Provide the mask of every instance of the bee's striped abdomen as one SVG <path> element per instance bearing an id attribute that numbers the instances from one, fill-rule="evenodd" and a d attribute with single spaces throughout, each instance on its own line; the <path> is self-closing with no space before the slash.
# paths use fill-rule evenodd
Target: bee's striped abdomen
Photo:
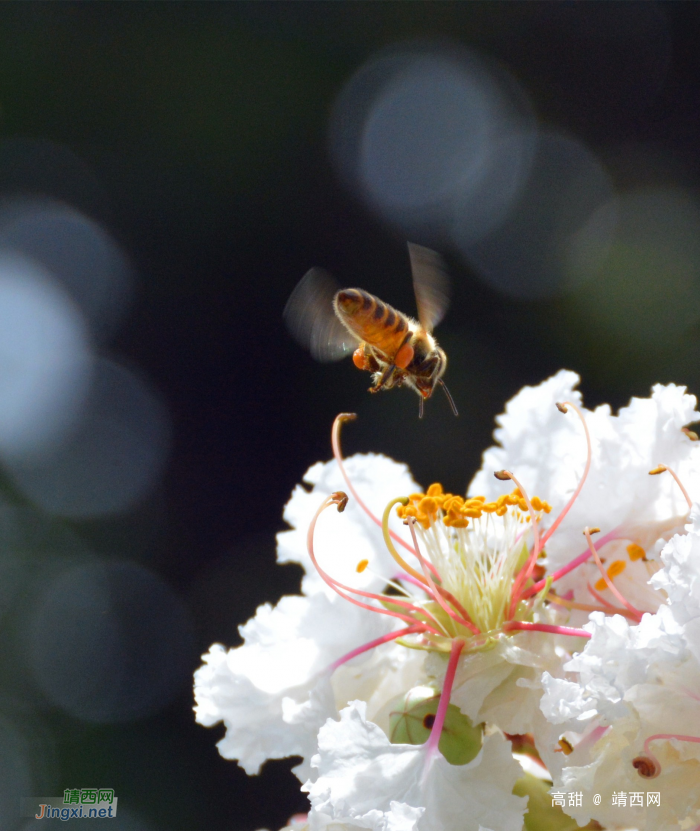
<path id="1" fill-rule="evenodd" d="M 363 341 L 378 349 L 390 358 L 394 356 L 405 340 L 409 329 L 409 322 L 407 317 L 373 295 L 361 289 L 345 289 L 337 293 L 334 300 L 336 313 L 345 326 L 353 332 Z"/>

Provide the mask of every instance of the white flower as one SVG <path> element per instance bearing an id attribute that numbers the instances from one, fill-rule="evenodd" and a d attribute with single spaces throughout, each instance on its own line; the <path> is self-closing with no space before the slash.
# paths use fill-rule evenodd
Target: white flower
<path id="1" fill-rule="evenodd" d="M 386 579 L 397 573 L 397 567 L 384 545 L 377 524 L 368 517 L 355 500 L 351 498 L 342 516 L 322 516 L 317 524 L 315 534 L 321 565 L 331 571 L 333 577 L 344 583 L 372 590 L 382 589 Z M 306 573 L 302 585 L 303 592 L 309 595 L 321 590 L 332 594 L 310 561 L 307 546 L 307 532 L 312 519 L 323 499 L 336 491 L 348 490 L 336 461 L 314 464 L 303 477 L 303 481 L 313 486 L 311 490 L 296 486 L 282 516 L 292 529 L 278 534 L 278 563 L 295 562 L 301 564 Z M 406 466 L 379 454 L 357 454 L 344 461 L 346 472 L 365 502 L 375 515 L 380 517 L 387 503 L 396 496 L 415 492 L 418 488 Z M 395 531 L 409 541 L 409 536 L 399 521 L 393 517 L 392 522 Z M 355 567 L 363 560 L 368 560 L 370 568 L 358 575 Z"/>
<path id="2" fill-rule="evenodd" d="M 534 732 L 541 719 L 539 704 L 543 689 L 541 682 L 543 672 L 561 673 L 562 637 L 540 632 L 520 632 L 516 638 L 500 638 L 491 649 L 463 655 L 460 659 L 450 701 L 476 724 L 483 722 L 496 726 L 504 732 L 511 734 L 522 734 Z M 428 671 L 440 680 L 444 675 L 446 663 L 442 656 L 431 655 L 426 666 Z"/>
<path id="3" fill-rule="evenodd" d="M 340 721 L 328 721 L 318 734 L 319 753 L 311 762 L 318 772 L 316 780 L 306 786 L 311 800 L 310 828 L 314 828 L 312 817 L 318 812 L 342 821 L 363 817 L 373 810 L 387 815 L 398 803 L 425 810 L 416 827 L 421 831 L 479 831 L 480 826 L 505 831 L 521 831 L 527 799 L 512 796 L 513 787 L 523 770 L 512 756 L 509 743 L 496 734 L 487 738 L 478 756 L 467 765 L 450 765 L 440 754 L 429 764 L 426 755 L 426 746 L 391 744 L 382 730 L 366 719 L 364 702 L 352 703 L 340 713 Z"/>
<path id="4" fill-rule="evenodd" d="M 686 527 L 687 535 L 676 535 L 662 551 L 661 558 L 665 566 L 652 578 L 652 584 L 666 593 L 674 617 L 678 623 L 682 624 L 688 647 L 700 662 L 700 507 L 696 504 L 690 514 L 690 522 Z"/>
<path id="5" fill-rule="evenodd" d="M 395 619 L 358 608 L 331 591 L 315 571 L 304 579 L 305 596 L 283 598 L 274 609 L 267 603 L 258 609 L 255 617 L 239 630 L 245 644 L 227 652 L 222 645 L 214 644 L 195 676 L 196 719 L 207 727 L 223 720 L 228 731 L 217 747 L 224 758 L 237 759 L 248 774 L 256 774 L 265 760 L 300 755 L 306 760 L 295 771 L 303 782 L 309 775 L 308 760 L 316 748 L 316 733 L 321 724 L 354 697 L 361 696 L 372 703 L 372 713 L 382 707 L 386 701 L 417 682 L 424 656 L 391 644 L 361 655 L 336 670 L 332 687 L 326 689 L 331 664 L 358 647 L 397 629 Z M 397 567 L 381 543 L 381 531 L 357 506 L 321 525 L 317 546 L 324 565 L 332 575 L 369 589 L 385 584 L 379 574 L 392 574 Z M 300 526 L 279 535 L 279 559 L 283 562 L 294 560 L 313 570 L 305 547 L 308 525 L 322 500 L 344 483 L 336 461 L 312 466 L 305 479 L 316 484 L 310 493 L 298 486 L 285 510 L 286 519 Z M 346 469 L 367 485 L 362 496 L 380 514 L 389 488 L 416 490 L 407 468 L 379 455 L 352 457 L 346 461 Z M 356 569 L 359 559 L 370 559 L 375 569 L 358 574 Z"/>
<path id="6" fill-rule="evenodd" d="M 308 759 L 315 750 L 315 734 L 328 715 L 335 715 L 335 699 L 323 686 L 330 664 L 358 645 L 391 631 L 393 623 L 389 618 L 369 614 L 337 597 L 330 599 L 324 593 L 310 597 L 284 597 L 274 609 L 267 604 L 259 608 L 255 618 L 240 629 L 245 645 L 227 651 L 217 643 L 204 658 L 205 664 L 195 674 L 196 719 L 207 727 L 224 720 L 228 733 L 217 745 L 223 757 L 237 760 L 249 774 L 256 774 L 265 760 L 300 755 Z M 371 664 L 385 659 L 382 650 L 354 659 L 360 663 Z M 381 683 L 384 674 L 374 672 L 369 675 Z M 309 772 L 303 768 L 298 774 L 305 779 Z M 312 702 L 311 695 L 314 690 L 320 698 Z"/>
<path id="7" fill-rule="evenodd" d="M 609 618 L 594 612 L 587 627 L 593 634 L 585 649 L 565 665 L 565 671 L 576 674 L 576 680 L 555 679 L 545 674 L 543 681 L 546 691 L 541 703 L 543 713 L 574 746 L 573 753 L 556 761 L 551 753 L 544 755 L 554 776 L 554 790 L 601 793 L 601 805 L 596 807 L 589 801 L 577 809 L 569 806 L 565 810 L 583 824 L 592 817 L 605 826 L 624 824 L 642 829 L 693 827 L 700 819 L 700 744 L 680 739 L 684 736 L 700 737 L 700 697 L 695 691 L 700 688 L 700 666 L 687 648 L 683 633 L 668 607 L 662 606 L 656 615 L 646 615 L 637 627 L 619 616 Z M 624 807 L 612 804 L 612 792 L 640 792 L 650 790 L 662 792 L 662 808 L 631 805 Z M 639 774 L 640 758 L 652 773 L 659 764 L 658 778 L 646 779 Z M 656 736 L 663 737 L 652 741 L 648 749 L 644 743 Z"/>
<path id="8" fill-rule="evenodd" d="M 592 816 L 609 826 L 628 821 L 644 831 L 699 820 L 691 778 L 700 770 L 700 745 L 687 736 L 700 734 L 700 670 L 700 509 L 686 528 L 688 505 L 672 474 L 648 476 L 659 463 L 669 466 L 691 492 L 700 495 L 700 448 L 680 428 L 698 417 L 694 399 L 677 386 L 655 387 L 650 399 L 635 399 L 616 416 L 606 407 L 582 410 L 574 373 L 562 372 L 535 388 L 526 388 L 510 402 L 495 434 L 501 446 L 489 449 L 466 498 L 445 493 L 437 483 L 420 494 L 406 467 L 378 455 L 358 456 L 336 461 L 312 466 L 286 506 L 284 516 L 293 528 L 278 535 L 278 561 L 300 563 L 305 570 L 301 597 L 284 597 L 275 608 L 265 604 L 241 631 L 243 645 L 227 651 L 215 644 L 194 678 L 198 720 L 206 726 L 224 720 L 227 732 L 219 751 L 255 774 L 265 760 L 299 754 L 304 761 L 296 770 L 312 803 L 308 819 L 293 825 L 303 831 L 370 829 L 377 831 L 521 831 L 526 800 L 511 793 L 522 771 L 504 734 L 530 734 L 521 741 L 536 746 L 560 790 L 607 794 L 611 787 L 644 790 L 637 762 L 655 752 L 667 795 L 662 827 L 638 812 L 611 814 L 609 804 L 564 809 L 582 823 Z M 599 526 L 605 536 L 597 538 L 613 591 L 592 562 L 569 571 L 565 567 L 588 552 L 584 527 Z M 626 618 L 594 612 L 584 631 L 571 624 L 609 601 L 626 606 Z M 545 596 L 542 564 L 556 579 L 557 603 Z M 396 714 L 418 732 L 395 732 Z M 394 744 L 399 736 L 415 742 L 430 734 L 425 745 Z M 566 415 L 553 405 L 564 400 L 577 405 Z M 586 427 L 590 434 L 590 472 L 583 483 L 587 459 Z M 462 733 L 442 716 L 463 721 L 469 728 Z M 560 595 L 573 588 L 573 601 Z"/>
<path id="9" fill-rule="evenodd" d="M 505 468 L 514 472 L 529 493 L 536 492 L 553 506 L 552 517 L 558 515 L 574 492 L 583 475 L 587 456 L 584 432 L 574 413 L 562 414 L 554 404 L 569 401 L 580 406 L 591 436 L 592 452 L 590 472 L 580 494 L 546 547 L 549 574 L 565 565 L 587 548 L 581 531 L 587 526 L 600 528 L 603 535 L 618 529 L 617 538 L 603 549 L 608 564 L 617 560 L 626 571 L 617 578 L 628 599 L 643 609 L 655 610 L 663 599 L 644 586 L 657 566 L 639 560 L 632 562 L 625 549 L 631 544 L 639 545 L 649 560 L 657 559 L 661 548 L 674 532 L 682 531 L 689 510 L 682 492 L 669 474 L 649 477 L 649 472 L 661 463 L 673 469 L 691 493 L 700 496 L 700 443 L 692 441 L 680 428 L 699 418 L 695 397 L 686 393 L 684 387 L 656 385 L 649 399 L 635 398 L 615 416 L 606 404 L 591 411 L 582 408 L 576 373 L 562 371 L 536 387 L 526 387 L 507 404 L 505 414 L 497 418 L 496 445 L 484 453 L 482 468 L 471 483 L 468 493 L 478 493 L 495 500 L 505 487 L 493 477 L 493 471 Z M 559 584 L 564 588 L 585 588 L 586 580 L 573 578 Z M 587 575 L 594 582 L 601 576 L 589 565 Z M 607 590 L 602 590 L 610 601 L 617 603 Z M 578 590 L 576 599 L 585 599 Z"/>

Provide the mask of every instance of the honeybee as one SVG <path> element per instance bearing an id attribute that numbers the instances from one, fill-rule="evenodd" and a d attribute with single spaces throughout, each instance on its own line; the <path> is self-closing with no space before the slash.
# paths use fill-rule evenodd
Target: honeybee
<path id="1" fill-rule="evenodd" d="M 334 279 L 323 269 L 311 268 L 295 288 L 284 309 L 284 318 L 291 333 L 318 360 L 324 362 L 337 360 L 352 352 L 355 366 L 372 374 L 371 393 L 404 385 L 416 391 L 419 396 L 419 418 L 423 416 L 424 401 L 430 397 L 438 384 L 442 387 L 456 416 L 458 411 L 442 378 L 448 362 L 445 353 L 438 345 L 432 334 L 433 329 L 442 319 L 449 303 L 448 292 L 449 286 L 442 258 L 430 249 L 409 242 L 408 246 L 419 321 L 405 315 L 368 292 L 358 288 L 340 289 Z"/>

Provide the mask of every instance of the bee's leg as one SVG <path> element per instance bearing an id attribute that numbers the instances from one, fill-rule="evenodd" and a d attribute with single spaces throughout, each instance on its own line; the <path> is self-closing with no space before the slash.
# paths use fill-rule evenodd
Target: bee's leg
<path id="1" fill-rule="evenodd" d="M 396 369 L 395 364 L 389 364 L 384 370 L 374 385 L 370 388 L 370 392 L 377 392 L 384 388 L 390 381 Z"/>
<path id="2" fill-rule="evenodd" d="M 439 379 L 438 382 L 441 386 L 447 398 L 453 412 L 455 416 L 458 416 L 458 412 L 454 401 L 446 385 L 442 379 Z"/>

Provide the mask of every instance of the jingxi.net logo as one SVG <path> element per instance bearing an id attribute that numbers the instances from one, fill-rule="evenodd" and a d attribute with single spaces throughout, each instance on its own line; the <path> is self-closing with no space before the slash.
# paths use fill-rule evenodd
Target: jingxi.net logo
<path id="1" fill-rule="evenodd" d="M 117 814 L 117 798 L 114 794 L 114 790 L 106 788 L 90 788 L 72 789 L 65 789 L 63 797 L 26 797 L 21 800 L 21 816 L 39 819 L 58 819 L 65 820 L 79 818 L 114 818 Z"/>

